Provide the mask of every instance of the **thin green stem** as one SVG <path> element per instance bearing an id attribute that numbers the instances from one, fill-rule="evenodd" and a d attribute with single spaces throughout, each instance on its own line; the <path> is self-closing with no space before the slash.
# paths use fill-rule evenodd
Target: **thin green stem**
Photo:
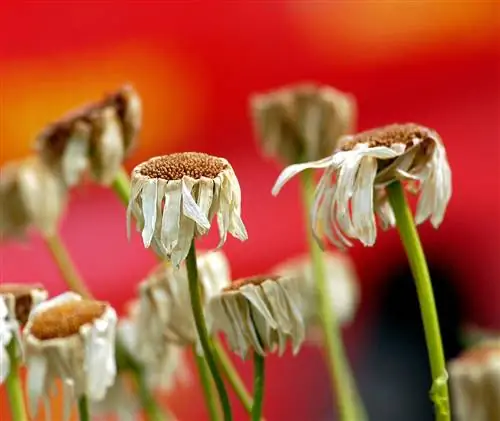
<path id="1" fill-rule="evenodd" d="M 83 394 L 78 400 L 78 407 L 79 421 L 90 421 L 89 409 L 87 397 Z"/>
<path id="2" fill-rule="evenodd" d="M 252 421 L 261 421 L 264 394 L 265 374 L 265 358 L 257 352 L 253 352 L 254 370 L 254 387 L 253 391 L 254 395 L 254 402 L 252 407 L 251 418 Z"/>
<path id="3" fill-rule="evenodd" d="M 405 249 L 414 279 L 421 311 L 433 382 L 430 394 L 435 405 L 436 415 L 436 420 L 447 421 L 451 419 L 446 367 L 438 318 L 431 281 L 424 253 L 414 221 L 412 213 L 407 202 L 403 187 L 400 182 L 394 182 L 387 187 L 390 203 L 394 212 L 401 240 Z"/>
<path id="4" fill-rule="evenodd" d="M 206 363 L 205 359 L 197 354 L 195 348 L 193 351 L 200 378 L 200 380 L 204 393 L 205 400 L 209 415 L 209 419 L 213 421 L 220 420 L 220 416 L 219 411 L 214 394 L 212 378 L 210 372 Z"/>
<path id="5" fill-rule="evenodd" d="M 313 273 L 319 298 L 318 303 L 324 338 L 324 344 L 327 355 L 327 363 L 332 383 L 334 395 L 333 400 L 337 402 L 340 419 L 346 421 L 361 420 L 365 419 L 364 412 L 349 365 L 342 338 L 342 333 L 334 310 L 328 297 L 326 279 L 326 271 L 321 249 L 312 235 L 311 225 L 307 216 L 308 236 Z M 312 170 L 302 172 L 302 191 L 305 210 L 308 216 L 313 205 L 314 197 L 314 176 Z"/>
<path id="6" fill-rule="evenodd" d="M 125 169 L 122 167 L 116 176 L 111 186 L 113 190 L 117 195 L 122 203 L 127 207 L 129 202 L 130 196 L 130 181 L 129 176 Z"/>
<path id="7" fill-rule="evenodd" d="M 240 401 L 245 409 L 250 414 L 252 410 L 253 400 L 245 385 L 238 374 L 235 368 L 220 342 L 217 338 L 213 338 L 212 342 L 214 350 L 214 354 L 220 368 Z"/>
<path id="8" fill-rule="evenodd" d="M 16 340 L 13 338 L 7 346 L 7 351 L 10 361 L 10 370 L 6 382 L 6 387 L 12 419 L 16 421 L 28 421 L 28 417 L 23 394 L 22 385 L 19 373 L 19 362 L 17 352 L 17 347 Z"/>
<path id="9" fill-rule="evenodd" d="M 198 278 L 198 274 L 195 245 L 193 240 L 190 247 L 186 262 L 187 271 L 193 314 L 200 342 L 204 353 L 204 357 L 212 374 L 216 386 L 223 411 L 225 421 L 231 421 L 232 417 L 229 399 L 223 380 L 218 371 L 206 325 L 203 312 L 201 297 Z"/>

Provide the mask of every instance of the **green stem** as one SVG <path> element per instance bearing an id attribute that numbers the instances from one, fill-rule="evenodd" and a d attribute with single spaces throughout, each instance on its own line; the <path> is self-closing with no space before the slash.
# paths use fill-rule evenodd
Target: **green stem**
<path id="1" fill-rule="evenodd" d="M 229 399 L 223 380 L 218 371 L 204 318 L 198 276 L 195 245 L 193 240 L 190 247 L 188 255 L 186 260 L 186 264 L 193 315 L 199 338 L 204 354 L 207 363 L 214 380 L 219 396 L 224 415 L 224 421 L 231 421 L 232 417 Z"/>
<path id="2" fill-rule="evenodd" d="M 244 384 L 219 340 L 214 337 L 212 341 L 214 350 L 214 354 L 217 360 L 219 366 L 240 401 L 245 409 L 250 414 L 252 410 L 253 401 L 252 397 L 247 390 Z"/>
<path id="3" fill-rule="evenodd" d="M 438 318 L 431 281 L 424 253 L 414 221 L 412 213 L 407 202 L 403 187 L 400 182 L 394 182 L 387 187 L 390 203 L 394 212 L 401 240 L 405 249 L 416 286 L 421 312 L 428 351 L 433 382 L 431 390 L 431 398 L 435 404 L 436 414 L 436 420 L 447 421 L 451 419 L 449 404 L 449 397 L 446 367 Z"/>
<path id="4" fill-rule="evenodd" d="M 12 419 L 16 421 L 28 421 L 28 417 L 24 400 L 21 380 L 19 374 L 19 362 L 17 352 L 16 340 L 13 338 L 7 346 L 7 351 L 10 361 L 10 370 L 6 382 L 6 387 Z"/>
<path id="5" fill-rule="evenodd" d="M 117 195 L 122 203 L 127 207 L 129 202 L 130 196 L 130 179 L 128 174 L 124 168 L 122 167 L 116 176 L 111 186 L 113 190 Z"/>
<path id="6" fill-rule="evenodd" d="M 90 421 L 89 409 L 88 404 L 87 397 L 84 395 L 78 399 L 78 407 L 79 421 Z"/>
<path id="7" fill-rule="evenodd" d="M 204 393 L 205 400 L 209 415 L 209 419 L 213 421 L 215 420 L 219 420 L 220 418 L 219 412 L 214 395 L 213 384 L 210 372 L 207 366 L 205 359 L 197 354 L 195 348 L 193 351 L 201 382 Z"/>
<path id="8" fill-rule="evenodd" d="M 318 303 L 324 338 L 324 344 L 327 355 L 327 362 L 334 393 L 334 402 L 337 401 L 340 419 L 346 421 L 361 420 L 365 419 L 364 410 L 361 403 L 349 365 L 342 339 L 342 333 L 334 310 L 327 291 L 326 271 L 321 249 L 312 235 L 311 226 L 307 217 L 309 247 L 313 272 L 319 299 Z M 314 175 L 311 169 L 302 173 L 302 190 L 304 206 L 308 216 L 313 205 L 315 185 L 314 184 Z"/>
<path id="9" fill-rule="evenodd" d="M 253 352 L 254 368 L 254 403 L 252 407 L 251 418 L 252 421 L 261 421 L 264 394 L 265 372 L 265 358 L 257 352 Z"/>

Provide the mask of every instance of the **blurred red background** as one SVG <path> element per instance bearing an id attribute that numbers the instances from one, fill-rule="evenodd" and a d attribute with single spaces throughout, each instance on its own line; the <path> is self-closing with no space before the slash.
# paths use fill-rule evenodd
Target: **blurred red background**
<path id="1" fill-rule="evenodd" d="M 444 224 L 437 232 L 424 225 L 421 230 L 429 259 L 450 268 L 463 303 L 463 320 L 500 330 L 500 261 L 499 257 L 500 165 L 499 89 L 500 27 L 498 2 L 374 2 L 370 1 L 309 3 L 291 2 L 14 2 L 4 4 L 0 13 L 1 42 L 0 55 L 0 159 L 1 163 L 31 154 L 34 135 L 48 122 L 87 101 L 95 99 L 129 81 L 144 98 L 144 127 L 137 152 L 127 164 L 128 168 L 150 156 L 183 150 L 198 150 L 223 156 L 230 160 L 243 188 L 243 217 L 250 235 L 246 244 L 230 239 L 224 249 L 231 260 L 235 277 L 265 271 L 284 258 L 306 250 L 296 184 L 290 184 L 277 199 L 269 193 L 280 167 L 261 158 L 249 122 L 248 95 L 305 79 L 325 83 L 357 95 L 359 108 L 359 130 L 394 122 L 414 121 L 435 128 L 445 140 L 453 173 L 454 192 Z M 135 284 L 154 266 L 154 256 L 143 248 L 138 235 L 127 243 L 125 229 L 125 212 L 110 191 L 89 185 L 74 192 L 61 231 L 82 273 L 97 296 L 110 301 L 119 311 L 135 293 Z M 328 381 L 318 350 L 306 348 L 296 360 L 271 358 L 265 413 L 269 420 L 319 420 L 330 412 Z M 392 268 L 405 260 L 395 231 L 382 234 L 373 250 L 356 246 L 352 251 L 362 284 L 362 307 L 356 322 L 346 335 L 356 358 L 363 356 L 363 336 L 381 305 L 377 299 Z M 1 281 L 43 282 L 53 294 L 64 290 L 64 285 L 41 241 L 36 237 L 27 245 L 10 244 L 1 246 Z M 167 399 L 181 421 L 203 420 L 206 416 L 198 386 L 178 390 Z M 250 364 L 237 363 L 250 381 Z M 1 400 L 1 417 L 6 419 L 5 400 Z M 244 413 L 236 408 L 237 419 L 245 419 Z"/>

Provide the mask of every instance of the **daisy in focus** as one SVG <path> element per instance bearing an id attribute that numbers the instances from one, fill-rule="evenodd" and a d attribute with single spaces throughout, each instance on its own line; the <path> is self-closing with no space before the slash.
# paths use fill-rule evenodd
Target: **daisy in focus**
<path id="1" fill-rule="evenodd" d="M 225 243 L 228 232 L 240 240 L 246 240 L 248 236 L 241 218 L 241 190 L 234 171 L 227 160 L 202 153 L 188 152 L 155 157 L 140 164 L 132 170 L 131 187 L 131 195 L 127 213 L 128 232 L 130 233 L 130 221 L 132 213 L 141 229 L 143 241 L 146 249 L 152 245 L 157 253 L 164 258 L 171 260 L 172 264 L 176 267 L 186 258 L 194 238 L 205 235 L 210 231 L 212 218 L 216 215 L 220 238 L 219 246 Z"/>
<path id="2" fill-rule="evenodd" d="M 384 188 L 395 181 L 404 181 L 408 191 L 419 196 L 415 219 L 418 224 L 429 218 L 434 227 L 438 227 L 442 221 L 452 192 L 451 173 L 444 146 L 438 134 L 429 128 L 414 124 L 394 124 L 342 138 L 338 149 L 332 156 L 308 163 L 292 165 L 282 171 L 272 190 L 273 195 L 277 195 L 281 189 L 292 177 L 305 170 L 319 168 L 326 169 L 316 189 L 314 205 L 311 214 L 314 233 L 318 239 L 325 235 L 335 245 L 341 248 L 352 245 L 350 239 L 357 239 L 367 246 L 374 245 L 376 238 L 376 226 L 375 213 L 379 216 L 383 225 L 394 225 L 394 214 L 387 200 Z"/>

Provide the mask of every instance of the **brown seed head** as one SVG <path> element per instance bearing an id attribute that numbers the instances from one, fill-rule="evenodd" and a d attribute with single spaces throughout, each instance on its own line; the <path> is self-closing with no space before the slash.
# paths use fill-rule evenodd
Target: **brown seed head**
<path id="1" fill-rule="evenodd" d="M 431 143 L 436 137 L 436 133 L 430 129 L 423 126 L 412 123 L 406 124 L 395 124 L 359 133 L 353 136 L 341 146 L 341 150 L 346 151 L 352 150 L 357 144 L 366 144 L 370 147 L 374 147 L 381 146 L 390 147 L 395 144 L 404 144 L 407 149 L 413 145 L 416 138 L 425 143 Z"/>
<path id="2" fill-rule="evenodd" d="M 227 287 L 223 288 L 222 292 L 226 292 L 237 291 L 242 287 L 248 285 L 252 285 L 257 286 L 261 285 L 264 281 L 272 281 L 277 282 L 282 277 L 278 276 L 272 275 L 267 276 L 263 275 L 258 275 L 260 276 L 255 276 L 241 279 L 234 281 Z"/>
<path id="3" fill-rule="evenodd" d="M 139 172 L 146 177 L 167 180 L 179 180 L 186 176 L 196 179 L 203 177 L 210 178 L 215 178 L 224 170 L 228 168 L 228 164 L 221 159 L 204 153 L 192 152 L 187 152 L 183 153 L 176 153 L 150 159 L 142 164 Z"/>
<path id="4" fill-rule="evenodd" d="M 91 300 L 73 300 L 47 309 L 35 315 L 33 321 L 31 328 L 31 334 L 39 340 L 45 340 L 59 338 L 64 338 L 78 333 L 80 328 L 86 324 L 91 323 L 103 315 L 107 307 L 107 303 Z"/>
<path id="5" fill-rule="evenodd" d="M 33 304 L 32 293 L 34 291 L 44 291 L 44 288 L 40 285 L 12 284 L 4 283 L 0 285 L 0 296 L 13 296 L 15 300 L 15 306 L 16 318 L 20 324 L 25 324 L 27 320 Z"/>

